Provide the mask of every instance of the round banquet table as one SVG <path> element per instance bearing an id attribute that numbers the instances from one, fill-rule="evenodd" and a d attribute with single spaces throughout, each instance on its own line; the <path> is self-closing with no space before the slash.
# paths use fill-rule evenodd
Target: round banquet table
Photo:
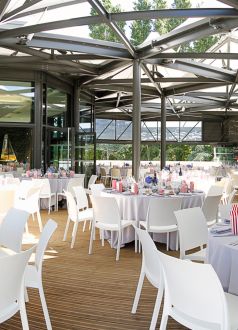
<path id="1" fill-rule="evenodd" d="M 220 280 L 223 287 L 224 291 L 237 295 L 238 295 L 238 283 L 237 279 L 238 269 L 238 245 L 231 245 L 234 241 L 234 244 L 238 243 L 238 236 L 231 235 L 229 236 L 217 236 L 209 234 L 207 250 L 206 261 L 212 265 L 218 276 Z"/>
<path id="2" fill-rule="evenodd" d="M 146 220 L 146 217 L 150 199 L 153 198 L 165 199 L 170 198 L 182 198 L 181 209 L 188 208 L 197 207 L 201 207 L 205 197 L 205 193 L 187 193 L 181 194 L 174 196 L 161 196 L 157 194 L 149 195 L 134 195 L 129 192 L 119 193 L 112 190 L 108 190 L 101 192 L 101 196 L 112 197 L 116 198 L 120 211 L 122 219 L 133 220 L 137 222 Z M 122 244 L 128 243 L 134 241 L 134 229 L 130 226 L 123 230 L 122 240 Z M 166 233 L 153 233 L 153 239 L 158 242 L 166 243 Z M 107 232 L 105 236 L 106 238 L 111 239 L 111 245 L 114 247 L 117 243 L 117 233 L 113 232 L 111 237 L 111 232 Z M 176 232 L 172 232 L 170 235 L 170 249 L 175 251 L 176 241 Z"/>

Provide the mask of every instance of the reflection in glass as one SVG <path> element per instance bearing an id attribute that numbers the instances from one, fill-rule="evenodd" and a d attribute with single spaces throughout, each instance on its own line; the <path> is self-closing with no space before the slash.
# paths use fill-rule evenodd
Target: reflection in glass
<path id="1" fill-rule="evenodd" d="M 34 85 L 30 82 L 3 81 L 0 81 L 0 122 L 21 122 L 28 123 L 32 122 L 32 116 L 34 105 Z"/>
<path id="2" fill-rule="evenodd" d="M 55 127 L 66 127 L 67 125 L 67 120 L 66 122 L 67 114 L 68 103 L 67 101 L 68 97 L 66 93 L 56 89 L 47 87 L 47 121 L 48 125 Z"/>

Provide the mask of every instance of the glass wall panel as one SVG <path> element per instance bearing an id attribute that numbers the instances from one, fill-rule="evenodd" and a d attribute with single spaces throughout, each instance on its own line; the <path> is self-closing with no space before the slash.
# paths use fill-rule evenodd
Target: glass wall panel
<path id="1" fill-rule="evenodd" d="M 33 115 L 35 90 L 33 84 L 30 82 L 3 81 L 0 81 L 0 122 L 9 122 L 28 123 L 32 122 Z"/>
<path id="2" fill-rule="evenodd" d="M 32 128 L 22 128 L 16 127 L 12 128 L 8 127 L 0 127 L 0 163 L 4 164 L 11 163 L 20 163 L 32 165 Z"/>
<path id="3" fill-rule="evenodd" d="M 75 136 L 75 172 L 78 173 L 85 173 L 85 184 L 87 187 L 87 183 L 89 179 L 92 174 L 95 174 L 95 135 L 93 134 L 84 134 L 76 133 Z"/>
<path id="4" fill-rule="evenodd" d="M 143 121 L 141 124 L 141 140 L 144 141 L 156 141 L 158 139 L 157 134 L 157 127 L 158 123 L 156 120 L 155 122 L 149 121 Z"/>
<path id="5" fill-rule="evenodd" d="M 48 133 L 48 147 L 47 149 L 49 154 L 47 156 L 48 165 L 52 162 L 57 169 L 62 168 L 68 170 L 71 165 L 71 143 L 69 143 L 69 151 L 68 149 L 68 132 L 66 131 L 54 130 L 49 130 Z M 69 139 L 70 142 L 72 140 L 70 139 Z"/>
<path id="6" fill-rule="evenodd" d="M 80 100 L 80 113 L 79 120 L 80 118 L 79 131 L 82 133 L 92 133 L 93 131 L 93 116 L 92 105 L 84 101 Z"/>
<path id="7" fill-rule="evenodd" d="M 116 123 L 116 139 L 121 140 L 132 140 L 132 122 L 130 121 L 117 120 Z"/>
<path id="8" fill-rule="evenodd" d="M 68 97 L 67 93 L 54 88 L 48 87 L 47 88 L 47 124 L 54 127 L 67 127 L 67 117 L 68 101 Z"/>
<path id="9" fill-rule="evenodd" d="M 115 120 L 99 119 L 97 119 L 96 122 L 96 135 L 97 139 L 109 139 L 114 140 L 116 135 L 115 126 Z"/>

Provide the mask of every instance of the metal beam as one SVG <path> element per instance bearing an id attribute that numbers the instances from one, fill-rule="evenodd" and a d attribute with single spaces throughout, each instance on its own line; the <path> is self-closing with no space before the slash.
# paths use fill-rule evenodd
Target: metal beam
<path id="1" fill-rule="evenodd" d="M 10 4 L 11 0 L 1 0 L 0 3 L 0 21 L 2 21 L 2 17 L 3 17 L 7 9 L 9 4 Z"/>
<path id="2" fill-rule="evenodd" d="M 175 52 L 176 53 L 160 53 L 150 58 L 143 60 L 146 62 L 152 64 L 159 64 L 161 63 L 161 59 L 230 59 L 237 60 L 238 58 L 238 54 L 236 53 L 226 53 L 222 52 L 216 53 L 211 52 L 201 53 L 197 53 L 183 52 L 179 53 Z"/>
<path id="3" fill-rule="evenodd" d="M 236 74 L 234 71 L 214 67 L 210 65 L 199 62 L 198 62 L 191 60 L 177 60 L 173 63 L 163 63 L 163 66 L 166 67 L 177 70 L 179 70 L 183 71 L 210 78 L 215 79 L 221 80 L 222 81 L 233 82 Z"/>
<path id="4" fill-rule="evenodd" d="M 176 18 L 190 18 L 221 17 L 238 17 L 238 11 L 233 8 L 190 8 L 188 9 L 173 9 L 151 10 L 135 11 L 116 13 L 111 13 L 110 17 L 112 21 L 124 21 L 143 20 L 156 19 L 171 18 L 175 17 Z"/>
<path id="5" fill-rule="evenodd" d="M 220 87 L 221 85 L 220 83 L 216 84 L 217 83 L 213 83 L 208 85 L 206 84 L 195 84 L 191 85 L 191 84 L 180 86 L 173 86 L 168 88 L 164 88 L 165 97 L 166 96 L 170 96 L 178 94 L 185 93 L 192 91 L 200 90 L 208 88 Z M 224 81 L 224 86 L 231 83 L 225 83 Z"/>
<path id="6" fill-rule="evenodd" d="M 190 41 L 199 39 L 206 36 L 218 34 L 230 31 L 238 26 L 238 18 L 230 18 L 210 19 L 207 18 L 200 20 L 173 30 L 170 32 L 159 37 L 159 39 L 153 41 L 142 47 L 138 47 L 138 54 L 140 58 L 144 58 L 151 57 L 165 50 L 172 48 Z"/>
<path id="7" fill-rule="evenodd" d="M 88 0 L 88 1 L 90 4 L 103 19 L 107 25 L 111 28 L 122 42 L 126 47 L 130 54 L 134 57 L 135 57 L 135 49 L 134 47 L 127 38 L 123 32 L 117 25 L 117 24 L 111 21 L 109 14 L 101 3 L 97 0 Z"/>
<path id="8" fill-rule="evenodd" d="M 228 5 L 237 9 L 238 9 L 238 4 L 237 0 L 217 0 Z"/>
<path id="9" fill-rule="evenodd" d="M 160 158 L 160 164 L 161 170 L 165 167 L 166 163 L 166 99 L 164 94 L 162 94 L 161 97 L 161 139 Z"/>
<path id="10" fill-rule="evenodd" d="M 43 8 L 44 9 L 47 8 L 47 12 L 48 11 L 62 7 L 70 6 L 71 5 L 85 2 L 88 0 L 76 0 L 68 1 L 66 4 L 65 2 L 56 4 L 54 5 L 47 5 L 41 0 L 38 0 L 34 1 L 29 1 L 31 2 L 26 1 L 23 5 L 14 10 L 10 12 L 5 14 L 3 18 L 4 21 L 14 18 L 14 19 L 18 19 L 23 17 L 27 17 L 27 16 L 36 14 L 41 12 Z M 42 1 L 42 5 L 38 5 L 37 7 L 39 7 L 37 9 L 27 10 L 25 9 L 32 7 L 34 8 L 34 4 L 35 4 Z M 25 10 L 24 11 L 24 12 L 21 11 Z"/>
<path id="11" fill-rule="evenodd" d="M 134 60 L 133 65 L 133 77 L 134 81 L 133 86 L 133 101 L 132 124 L 132 169 L 133 177 L 134 175 L 136 182 L 137 180 L 138 182 L 140 173 L 139 174 L 140 166 L 140 156 L 141 134 L 141 82 L 140 84 L 141 72 L 140 63 L 138 60 Z"/>

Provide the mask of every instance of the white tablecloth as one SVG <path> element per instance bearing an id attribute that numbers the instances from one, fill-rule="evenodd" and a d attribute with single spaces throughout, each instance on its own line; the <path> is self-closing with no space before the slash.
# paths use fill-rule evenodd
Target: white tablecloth
<path id="1" fill-rule="evenodd" d="M 51 193 L 60 193 L 64 191 L 62 190 L 67 190 L 67 186 L 70 179 L 66 177 L 67 178 L 50 178 L 49 181 L 51 189 Z M 41 199 L 41 209 L 47 209 L 48 207 L 48 199 Z M 61 200 L 59 197 L 59 201 Z"/>
<path id="2" fill-rule="evenodd" d="M 125 193 L 118 193 L 102 192 L 101 195 L 103 196 L 112 197 L 116 198 L 121 214 L 121 216 L 123 219 L 139 221 L 145 221 L 150 199 L 153 198 L 165 199 L 170 198 L 182 198 L 182 202 L 181 209 L 194 207 L 201 206 L 205 197 L 204 193 L 194 194 L 187 194 L 176 196 L 172 196 L 167 197 L 139 195 L 128 195 Z M 130 226 L 123 231 L 122 244 L 134 241 L 134 229 Z M 164 243 L 166 242 L 166 234 L 153 234 L 153 240 Z M 176 241 L 176 233 L 170 233 L 170 249 L 174 250 Z M 116 247 L 117 237 L 116 233 L 113 233 L 112 240 L 112 245 Z"/>
<path id="3" fill-rule="evenodd" d="M 234 294 L 238 295 L 238 251 L 238 245 L 233 246 L 228 244 L 230 243 L 238 241 L 238 236 L 213 237 L 210 233 L 209 237 L 207 251 L 207 256 L 206 261 L 212 265 L 216 272 L 218 276 L 225 291 Z"/>

